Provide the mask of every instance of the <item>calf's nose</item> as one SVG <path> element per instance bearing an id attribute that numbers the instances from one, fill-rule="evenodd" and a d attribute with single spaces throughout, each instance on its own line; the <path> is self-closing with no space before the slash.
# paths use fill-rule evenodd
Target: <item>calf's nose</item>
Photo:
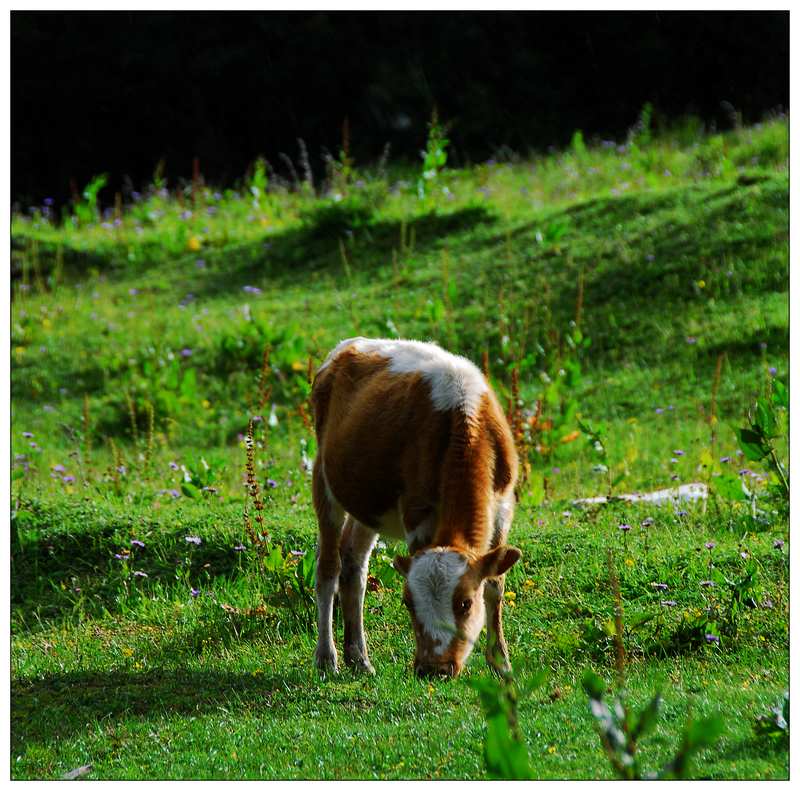
<path id="1" fill-rule="evenodd" d="M 414 669 L 416 674 L 421 677 L 430 677 L 434 676 L 453 677 L 457 675 L 457 670 L 455 662 L 451 661 L 436 663 L 415 661 Z"/>

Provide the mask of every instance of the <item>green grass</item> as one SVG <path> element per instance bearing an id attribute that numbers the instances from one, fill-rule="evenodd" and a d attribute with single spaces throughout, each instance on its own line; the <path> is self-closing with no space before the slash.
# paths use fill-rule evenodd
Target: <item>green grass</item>
<path id="1" fill-rule="evenodd" d="M 312 667 L 315 607 L 301 565 L 314 554 L 315 524 L 303 454 L 313 457 L 314 444 L 298 410 L 308 394 L 307 373 L 339 339 L 357 334 L 430 338 L 479 362 L 485 350 L 496 387 L 505 401 L 516 367 L 524 410 L 540 408 L 553 427 L 530 437 L 529 472 L 510 539 L 524 554 L 508 577 L 507 639 L 521 681 L 547 666 L 547 684 L 520 703 L 520 723 L 537 777 L 611 778 L 579 680 L 587 667 L 613 677 L 613 652 L 606 625 L 614 610 L 605 557 L 613 550 L 625 607 L 628 697 L 640 704 L 660 685 L 665 703 L 659 726 L 641 747 L 645 767 L 656 770 L 674 754 L 686 717 L 722 713 L 726 728 L 720 742 L 694 760 L 694 777 L 787 778 L 789 753 L 756 737 L 752 725 L 788 688 L 788 540 L 788 520 L 765 500 L 769 471 L 737 457 L 735 431 L 752 400 L 788 373 L 788 134 L 785 120 L 758 127 L 695 140 L 682 134 L 618 148 L 580 146 L 547 157 L 443 171 L 425 202 L 416 198 L 416 171 L 361 172 L 336 195 L 314 197 L 306 188 L 212 192 L 150 192 L 107 221 L 50 224 L 43 217 L 12 217 L 12 284 L 12 561 L 12 777 L 53 778 L 89 763 L 92 778 L 482 778 L 485 723 L 469 678 L 488 672 L 479 649 L 457 681 L 427 683 L 412 676 L 413 638 L 389 561 L 403 546 L 381 546 L 373 557 L 365 620 L 376 677 L 320 677 Z M 754 520 L 747 504 L 716 498 L 685 510 L 622 507 L 580 510 L 570 500 L 605 492 L 611 479 L 619 493 L 734 475 L 747 465 L 762 513 Z M 260 397 L 257 384 L 265 345 L 270 347 L 269 395 L 257 431 L 256 459 L 273 559 L 261 566 L 243 523 L 244 431 Z M 716 571 L 733 582 L 755 573 L 754 601 L 731 622 L 728 586 L 701 587 Z M 579 435 L 576 415 L 605 430 L 605 460 Z M 702 639 L 709 608 L 723 628 L 719 646 Z"/>

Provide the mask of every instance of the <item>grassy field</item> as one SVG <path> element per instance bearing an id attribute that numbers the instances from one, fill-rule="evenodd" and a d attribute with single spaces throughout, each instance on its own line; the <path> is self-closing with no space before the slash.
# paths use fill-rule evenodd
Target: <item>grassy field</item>
<path id="1" fill-rule="evenodd" d="M 420 191 L 417 170 L 396 167 L 360 171 L 344 152 L 331 164 L 326 188 L 280 178 L 257 162 L 237 190 L 215 191 L 198 180 L 168 187 L 156 176 L 149 190 L 96 205 L 91 188 L 62 223 L 46 203 L 12 217 L 11 771 L 14 778 L 56 778 L 90 764 L 89 778 L 483 778 L 485 722 L 473 681 L 489 674 L 480 649 L 456 681 L 418 681 L 411 672 L 413 638 L 390 560 L 405 547 L 380 543 L 371 561 L 365 620 L 376 677 L 321 676 L 313 669 L 315 525 L 307 471 L 315 449 L 307 413 L 308 376 L 338 340 L 355 335 L 431 339 L 486 366 L 503 403 L 511 403 L 527 470 L 510 539 L 524 554 L 507 579 L 506 633 L 519 684 L 548 668 L 546 683 L 519 702 L 519 722 L 535 777 L 612 778 L 580 681 L 587 668 L 614 679 L 613 598 L 606 558 L 613 556 L 624 606 L 627 698 L 638 706 L 662 689 L 662 716 L 638 752 L 647 771 L 661 768 L 675 753 L 688 717 L 722 716 L 723 735 L 692 762 L 693 777 L 787 778 L 786 744 L 756 734 L 755 723 L 788 689 L 788 518 L 769 493 L 778 480 L 767 464 L 743 458 L 735 431 L 756 399 L 788 381 L 788 123 L 779 118 L 759 126 L 706 137 L 690 127 L 652 139 L 645 122 L 624 142 L 587 145 L 578 134 L 567 151 L 430 172 Z M 578 508 L 573 498 L 662 488 L 695 481 L 711 485 L 709 501 L 660 507 L 624 504 Z M 264 505 L 261 535 L 245 485 L 245 433 L 254 415 L 254 466 Z M 779 410 L 777 457 L 786 458 L 786 410 Z"/>

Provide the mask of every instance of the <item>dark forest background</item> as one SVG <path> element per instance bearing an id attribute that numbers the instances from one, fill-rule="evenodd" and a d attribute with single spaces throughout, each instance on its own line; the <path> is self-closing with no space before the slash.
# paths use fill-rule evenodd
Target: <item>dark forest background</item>
<path id="1" fill-rule="evenodd" d="M 208 182 L 223 184 L 239 179 L 256 156 L 263 153 L 280 172 L 280 151 L 297 160 L 299 137 L 308 145 L 314 167 L 322 168 L 321 147 L 336 153 L 341 144 L 343 119 L 349 119 L 351 150 L 358 164 L 377 160 L 387 142 L 394 157 L 415 158 L 424 141 L 432 107 L 452 126 L 452 160 L 457 164 L 488 157 L 505 146 L 522 153 L 565 143 L 577 128 L 587 137 L 622 137 L 650 101 L 661 124 L 689 113 L 720 129 L 731 125 L 736 115 L 747 123 L 788 105 L 789 12 L 612 13 L 546 12 L 363 12 L 161 13 L 145 12 L 14 12 L 11 16 L 11 59 L 12 201 L 37 201 L 46 195 L 62 201 L 70 196 L 70 181 L 80 188 L 96 173 L 109 172 L 113 189 L 121 187 L 125 175 L 135 187 L 149 181 L 158 162 L 163 159 L 169 180 L 190 176 L 195 156 Z"/>

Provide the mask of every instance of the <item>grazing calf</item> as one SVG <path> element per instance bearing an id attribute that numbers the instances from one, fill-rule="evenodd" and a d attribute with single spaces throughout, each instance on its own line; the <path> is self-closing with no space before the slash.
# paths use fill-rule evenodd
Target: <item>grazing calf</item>
<path id="1" fill-rule="evenodd" d="M 517 457 L 509 427 L 495 396 L 480 371 L 468 360 L 448 353 L 434 344 L 415 341 L 356 338 L 343 341 L 327 357 L 315 378 L 312 393 L 318 452 L 313 471 L 313 500 L 319 524 L 316 594 L 318 611 L 317 667 L 336 670 L 337 658 L 332 625 L 333 606 L 337 585 L 344 623 L 344 657 L 347 664 L 372 674 L 363 628 L 363 606 L 369 556 L 379 533 L 407 541 L 410 556 L 397 556 L 393 565 L 405 579 L 403 599 L 409 610 L 416 639 L 415 671 L 420 674 L 458 675 L 487 621 L 487 657 L 499 654 L 508 667 L 508 655 L 502 629 L 503 575 L 520 557 L 519 549 L 504 545 L 513 515 Z"/>

